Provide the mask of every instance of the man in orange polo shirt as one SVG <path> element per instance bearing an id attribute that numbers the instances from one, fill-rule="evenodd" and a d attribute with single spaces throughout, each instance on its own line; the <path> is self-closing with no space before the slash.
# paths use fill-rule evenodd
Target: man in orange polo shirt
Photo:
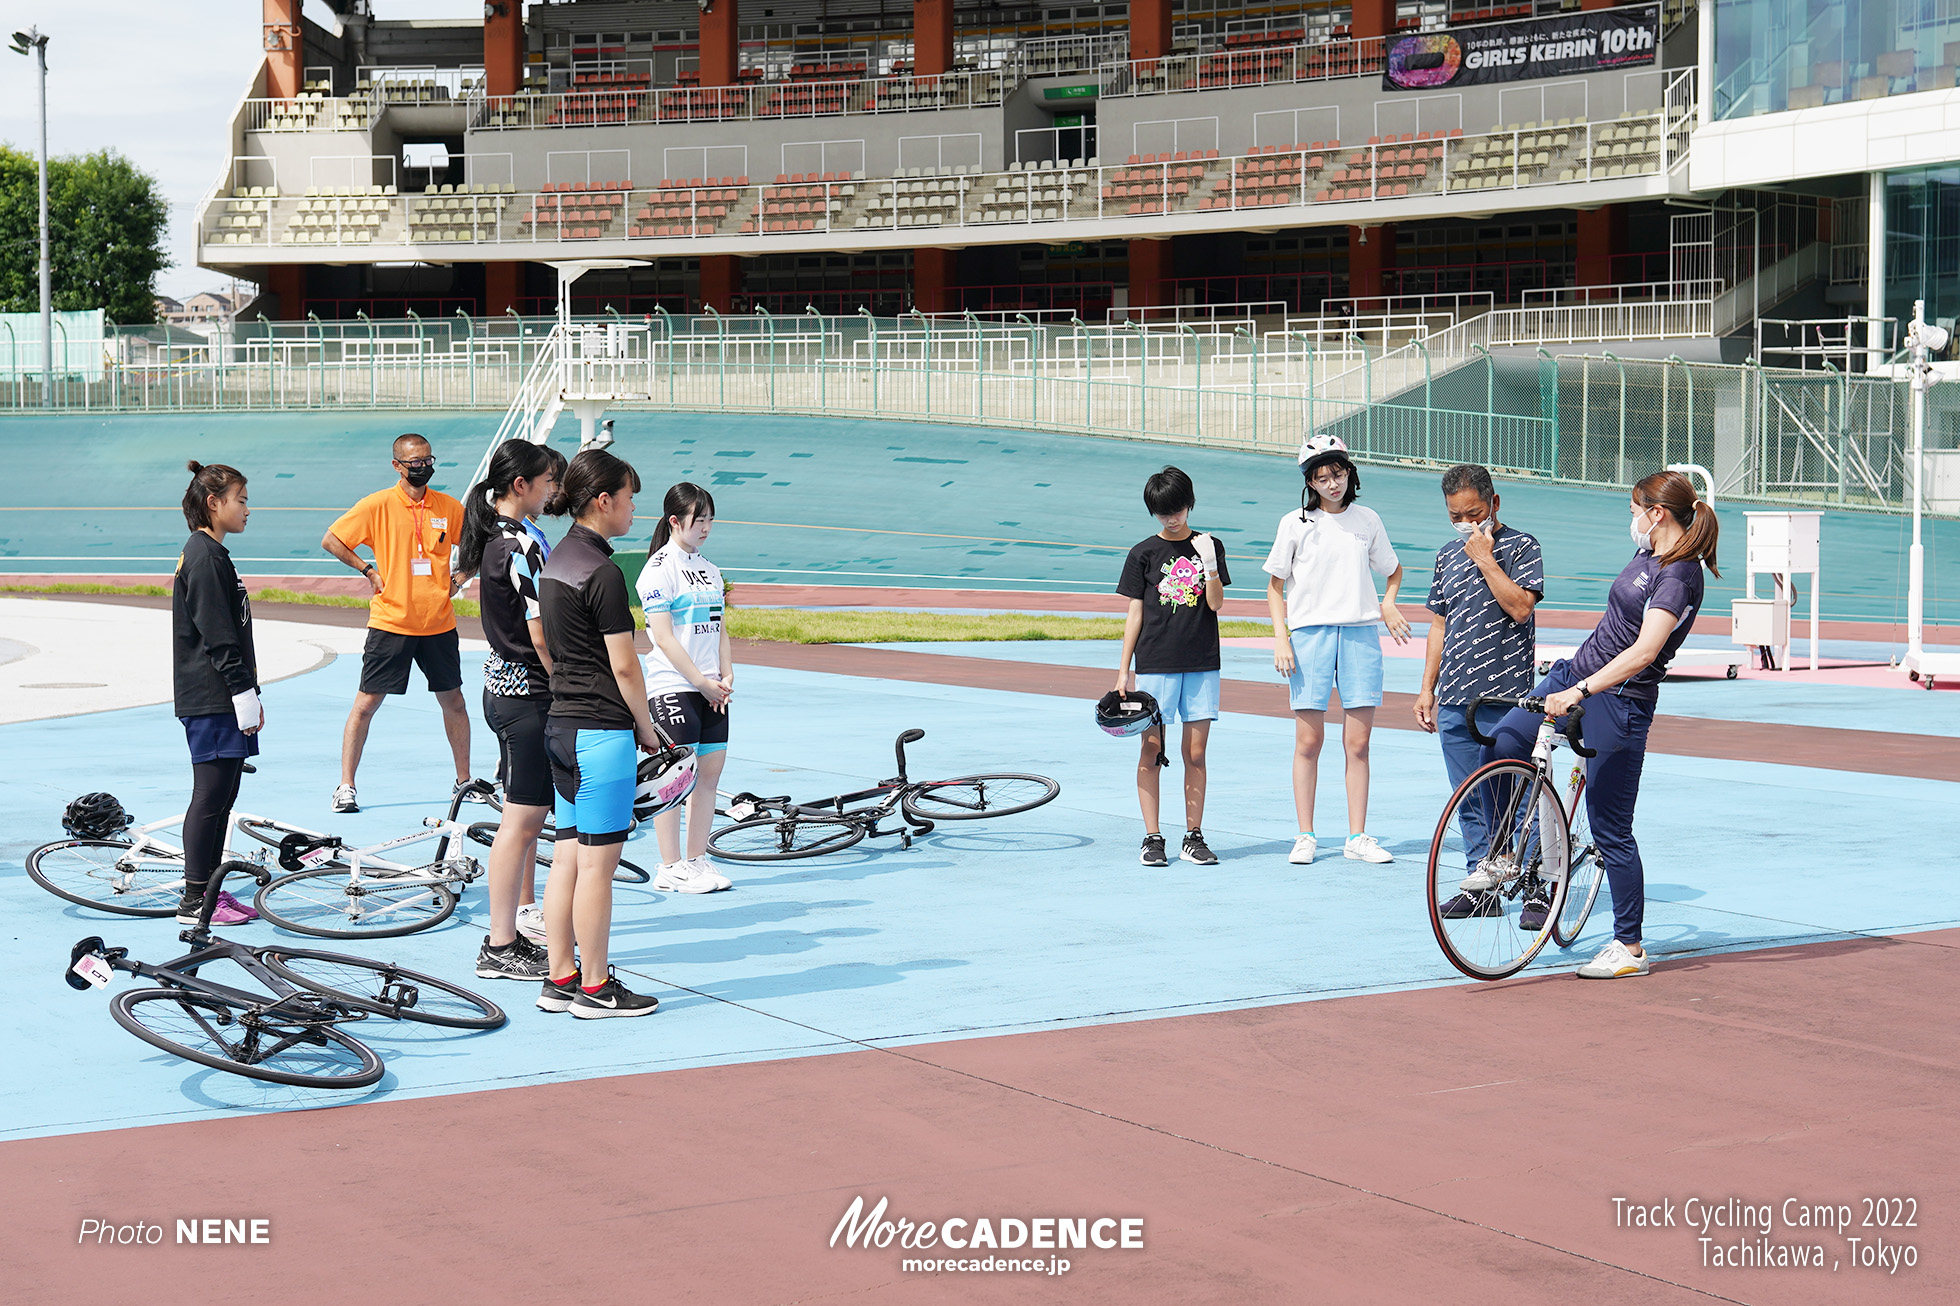
<path id="1" fill-rule="evenodd" d="M 429 442 L 419 434 L 404 434 L 393 442 L 392 457 L 398 483 L 361 499 L 334 523 L 321 542 L 326 552 L 365 575 L 373 590 L 360 685 L 344 729 L 341 781 L 330 802 L 335 812 L 358 812 L 355 779 L 372 718 L 386 696 L 406 692 L 411 662 L 418 666 L 441 708 L 459 787 L 469 781 L 469 720 L 461 688 L 459 639 L 452 601 L 451 551 L 463 527 L 464 505 L 448 495 L 427 488 L 436 466 Z M 375 559 L 367 562 L 353 551 L 365 545 Z"/>

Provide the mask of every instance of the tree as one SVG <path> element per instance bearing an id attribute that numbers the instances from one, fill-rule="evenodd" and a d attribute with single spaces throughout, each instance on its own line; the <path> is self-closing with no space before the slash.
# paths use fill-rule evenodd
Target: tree
<path id="1" fill-rule="evenodd" d="M 61 311 L 101 309 L 118 324 L 146 324 L 154 321 L 154 278 L 170 263 L 161 246 L 169 211 L 155 180 L 113 150 L 49 160 L 52 306 Z M 0 144 L 0 312 L 35 312 L 39 308 L 37 163 L 34 156 Z"/>

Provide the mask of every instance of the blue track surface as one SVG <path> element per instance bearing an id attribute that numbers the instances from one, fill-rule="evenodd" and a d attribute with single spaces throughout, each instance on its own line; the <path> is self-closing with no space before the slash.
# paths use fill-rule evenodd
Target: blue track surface
<path id="1" fill-rule="evenodd" d="M 1447 785 L 1433 739 L 1402 730 L 1376 733 L 1372 829 L 1401 860 L 1376 868 L 1326 855 L 1309 869 L 1284 862 L 1294 827 L 1287 779 L 1290 722 L 1228 715 L 1212 734 L 1208 835 L 1222 866 L 1140 869 L 1130 747 L 1093 731 L 1085 704 L 1059 698 L 745 667 L 725 788 L 815 797 L 857 787 L 889 773 L 891 737 L 907 726 L 929 731 L 910 752 L 917 776 L 1026 768 L 1061 780 L 1062 797 L 1034 813 L 932 834 L 908 852 L 882 840 L 839 855 L 773 867 L 732 867 L 734 892 L 687 898 L 623 886 L 618 892 L 612 959 L 663 1000 L 654 1019 L 590 1024 L 533 1010 L 534 986 L 472 978 L 484 909 L 479 886 L 450 924 L 422 936 L 331 947 L 390 959 L 474 986 L 508 1006 L 513 1023 L 496 1034 L 461 1036 L 374 1023 L 362 1031 L 388 1059 L 389 1076 L 361 1101 L 845 1050 L 858 1046 L 1113 1021 L 1454 982 L 1424 919 L 1421 860 Z M 1661 955 L 1956 924 L 1949 846 L 1956 785 L 1777 765 L 1650 756 L 1638 827 L 1649 870 L 1648 944 Z M 15 1052 L 0 1075 L 0 1138 L 52 1134 L 347 1101 L 197 1069 L 151 1050 L 113 1025 L 103 993 L 72 993 L 58 978 L 74 939 L 98 933 L 152 961 L 180 951 L 172 923 L 105 917 L 50 898 L 20 871 L 28 848 L 57 835 L 60 807 L 78 792 L 108 787 L 144 820 L 179 811 L 188 792 L 180 729 L 163 706 L 0 727 L 0 750 L 20 761 L 0 795 L 0 907 L 13 925 L 20 1000 L 0 1015 L 0 1041 Z M 324 810 L 357 667 L 348 659 L 270 687 L 262 773 L 248 779 L 239 806 L 368 841 L 406 832 L 447 793 L 447 758 L 433 701 L 420 691 L 390 702 L 377 719 L 360 781 L 367 812 L 337 819 Z M 1856 725 L 1905 729 L 1925 707 L 1910 691 L 1865 691 Z M 1107 647 L 947 645 L 956 653 L 1106 663 Z M 1329 740 L 1319 827 L 1342 828 L 1337 741 Z M 1664 711 L 1738 700 L 1727 685 L 1664 690 Z M 1603 903 L 1574 956 L 1603 943 L 1608 915 Z M 480 771 L 490 767 L 494 741 L 479 725 L 474 741 Z M 276 932 L 258 923 L 240 936 L 265 941 Z"/>
<path id="2" fill-rule="evenodd" d="M 640 509 L 647 532 L 666 484 L 690 478 L 712 489 L 722 522 L 709 551 L 732 581 L 1007 589 L 1109 590 L 1129 546 L 1155 529 L 1139 499 L 1144 478 L 1168 461 L 1192 473 L 1201 499 L 1194 520 L 1226 543 L 1240 598 L 1264 593 L 1260 567 L 1281 514 L 1297 504 L 1302 483 L 1290 461 L 1269 456 L 1070 436 L 859 420 L 619 413 L 615 451 L 636 464 L 649 483 Z M 250 476 L 254 521 L 232 550 L 247 575 L 339 575 L 343 570 L 317 548 L 322 533 L 355 498 L 390 482 L 387 441 L 408 429 L 428 434 L 442 463 L 436 485 L 458 495 L 497 424 L 483 413 L 299 413 L 0 418 L 0 441 L 12 478 L 0 495 L 0 572 L 168 573 L 183 539 L 179 502 L 186 458 L 234 463 Z M 1539 536 L 1545 547 L 1548 607 L 1596 609 L 1630 553 L 1623 494 L 1533 482 L 1503 483 L 1504 519 Z M 1903 623 L 1906 525 L 1899 517 L 1831 512 L 1824 523 L 1824 615 L 1834 618 Z M 1405 590 L 1419 603 L 1435 549 L 1451 537 L 1434 470 L 1364 469 L 1364 501 L 1381 513 L 1409 574 Z M 1928 522 L 1927 620 L 1960 623 L 1960 540 L 1950 522 Z M 1720 615 L 1740 592 L 1743 516 L 1723 506 L 1725 580 L 1710 579 L 1706 610 Z M 75 448 L 89 453 L 78 475 Z"/>

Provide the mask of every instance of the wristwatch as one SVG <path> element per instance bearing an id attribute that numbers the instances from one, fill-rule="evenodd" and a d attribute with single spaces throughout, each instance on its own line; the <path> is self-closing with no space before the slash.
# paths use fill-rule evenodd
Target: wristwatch
<path id="1" fill-rule="evenodd" d="M 1585 680 L 1581 680 L 1576 686 L 1581 695 L 1582 699 L 1588 698 L 1593 694 Z"/>
<path id="2" fill-rule="evenodd" d="M 368 563 L 362 567 L 361 573 L 363 576 L 373 574 L 376 570 L 374 564 Z"/>

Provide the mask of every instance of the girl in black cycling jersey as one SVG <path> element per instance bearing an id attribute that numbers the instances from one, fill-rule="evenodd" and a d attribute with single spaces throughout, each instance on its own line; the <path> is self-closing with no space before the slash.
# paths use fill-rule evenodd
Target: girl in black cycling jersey
<path id="1" fill-rule="evenodd" d="M 1644 870 L 1632 826 L 1648 733 L 1655 713 L 1658 688 L 1670 660 L 1686 639 L 1703 599 L 1703 567 L 1719 577 L 1716 561 L 1719 526 L 1715 513 L 1680 472 L 1651 474 L 1632 487 L 1630 530 L 1637 552 L 1610 587 L 1607 609 L 1596 629 L 1570 660 L 1557 662 L 1533 693 L 1544 698 L 1547 714 L 1559 718 L 1584 701 L 1583 741 L 1599 755 L 1589 760 L 1585 794 L 1592 836 L 1613 894 L 1615 938 L 1577 974 L 1584 978 L 1619 978 L 1648 974 L 1650 962 L 1642 944 Z M 1515 709 L 1499 723 L 1485 758 L 1530 756 L 1541 717 Z M 1466 893 L 1489 892 L 1492 886 L 1479 866 L 1462 883 Z"/>
<path id="2" fill-rule="evenodd" d="M 542 980 L 547 972 L 542 912 L 535 904 L 535 845 L 553 804 L 550 764 L 544 747 L 551 663 L 544 646 L 539 587 L 546 552 L 526 525 L 558 490 L 551 450 L 528 441 L 509 440 L 494 451 L 486 477 L 467 494 L 460 544 L 462 570 L 480 575 L 481 626 L 492 650 L 484 665 L 483 712 L 499 740 L 504 801 L 499 829 L 488 859 L 489 930 L 475 963 L 478 977 Z M 524 937 L 519 928 L 525 914 L 534 919 L 534 937 Z"/>
<path id="3" fill-rule="evenodd" d="M 193 767 L 192 799 L 183 821 L 185 885 L 176 916 L 179 924 L 196 925 L 224 845 L 224 836 L 246 758 L 257 755 L 264 716 L 259 698 L 249 600 L 222 540 L 245 529 L 249 515 L 245 477 L 233 467 L 192 462 L 186 464 L 193 477 L 183 497 L 183 512 L 191 533 L 181 553 L 172 587 L 174 709 L 185 730 Z M 213 925 L 241 925 L 257 918 L 257 913 L 222 889 L 210 917 Z"/>

